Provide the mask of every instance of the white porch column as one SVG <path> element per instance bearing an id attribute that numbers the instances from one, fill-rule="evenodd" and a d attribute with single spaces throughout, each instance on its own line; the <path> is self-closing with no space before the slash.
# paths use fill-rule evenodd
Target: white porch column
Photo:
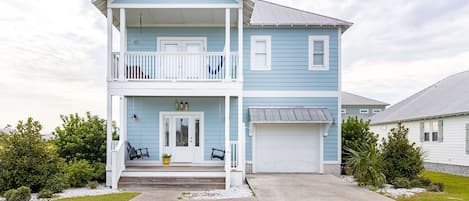
<path id="1" fill-rule="evenodd" d="M 107 80 L 109 81 L 113 79 L 111 74 L 112 72 L 112 40 L 113 40 L 112 36 L 113 20 L 113 15 L 112 10 L 113 9 L 109 8 L 107 10 Z"/>
<path id="2" fill-rule="evenodd" d="M 119 80 L 122 81 L 125 79 L 125 53 L 127 49 L 126 34 L 126 13 L 124 8 L 120 8 L 120 48 L 119 67 L 118 73 L 119 75 Z"/>
<path id="3" fill-rule="evenodd" d="M 231 49 L 230 42 L 231 38 L 230 33 L 231 26 L 230 21 L 230 16 L 231 16 L 230 12 L 230 8 L 226 8 L 225 13 L 225 55 L 226 77 L 226 81 L 231 81 L 232 77 L 231 76 Z"/>
<path id="4" fill-rule="evenodd" d="M 243 80 L 243 50 L 244 32 L 243 13 L 243 7 L 242 7 L 238 9 L 238 66 L 238 73 L 237 80 L 238 82 L 242 82 Z"/>
<path id="5" fill-rule="evenodd" d="M 112 167 L 111 154 L 112 134 L 112 97 L 109 93 L 107 96 L 106 123 L 106 186 L 111 186 L 111 173 Z"/>
<path id="6" fill-rule="evenodd" d="M 239 96 L 238 97 L 238 147 L 237 151 L 238 161 L 238 170 L 242 171 L 243 172 L 243 176 L 244 178 L 245 168 L 245 159 L 244 161 L 245 155 L 245 130 L 243 120 L 243 96 L 241 95 Z"/>
<path id="7" fill-rule="evenodd" d="M 226 189 L 230 189 L 231 169 L 231 155 L 230 136 L 230 96 L 226 95 L 228 96 L 225 96 L 225 164 L 226 180 L 225 178 L 226 186 L 225 184 Z"/>

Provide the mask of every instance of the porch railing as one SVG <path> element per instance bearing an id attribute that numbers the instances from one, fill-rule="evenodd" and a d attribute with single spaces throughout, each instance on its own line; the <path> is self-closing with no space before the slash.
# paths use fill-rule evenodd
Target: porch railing
<path id="1" fill-rule="evenodd" d="M 236 169 L 238 166 L 238 141 L 230 141 L 231 153 L 231 169 Z"/>
<path id="2" fill-rule="evenodd" d="M 118 72 L 122 72 L 125 74 L 122 79 L 131 80 L 178 81 L 214 81 L 227 79 L 227 68 L 225 56 L 223 52 L 186 53 L 145 52 L 125 52 L 124 71 L 119 71 L 119 63 L 120 57 L 119 53 L 115 52 L 112 58 L 112 68 L 110 73 L 112 80 L 118 80 L 120 76 Z M 230 66 L 231 78 L 236 79 L 238 75 L 238 54 L 234 51 L 231 55 Z"/>
<path id="3" fill-rule="evenodd" d="M 113 189 L 117 189 L 119 180 L 122 173 L 125 169 L 125 151 L 126 147 L 124 141 L 120 140 L 116 147 L 112 150 L 111 155 L 112 175 L 111 181 L 112 183 L 112 187 Z"/>

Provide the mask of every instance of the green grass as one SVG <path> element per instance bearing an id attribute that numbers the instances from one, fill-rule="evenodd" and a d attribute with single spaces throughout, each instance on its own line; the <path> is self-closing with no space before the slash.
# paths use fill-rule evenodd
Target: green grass
<path id="1" fill-rule="evenodd" d="M 400 201 L 446 201 L 444 200 L 456 201 L 460 200 L 469 201 L 469 177 L 459 176 L 436 172 L 426 171 L 423 176 L 432 180 L 432 182 L 444 182 L 444 193 L 439 193 L 429 192 L 421 193 L 409 198 L 402 198 L 396 200 Z"/>
<path id="2" fill-rule="evenodd" d="M 128 201 L 133 198 L 140 194 L 138 193 L 131 192 L 127 192 L 125 193 L 121 193 L 105 195 L 93 196 L 78 197 L 74 198 L 69 198 L 59 199 L 56 201 Z"/>

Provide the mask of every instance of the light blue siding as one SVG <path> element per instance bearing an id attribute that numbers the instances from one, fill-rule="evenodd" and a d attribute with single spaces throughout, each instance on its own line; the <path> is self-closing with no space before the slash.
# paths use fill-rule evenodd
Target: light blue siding
<path id="1" fill-rule="evenodd" d="M 247 90 L 338 90 L 338 33 L 337 29 L 246 29 L 244 41 L 244 89 Z M 272 70 L 268 71 L 250 71 L 250 39 L 252 35 L 271 35 L 272 45 Z M 325 35 L 329 36 L 329 40 L 330 70 L 326 71 L 308 71 L 308 37 L 311 35 Z"/>
<path id="2" fill-rule="evenodd" d="M 175 105 L 176 99 L 187 101 L 191 112 L 204 112 L 204 156 L 205 160 L 210 160 L 211 147 L 224 148 L 224 97 L 190 97 L 186 98 L 176 97 L 128 97 L 128 111 L 127 120 L 128 132 L 127 134 L 129 143 L 138 148 L 148 148 L 151 156 L 149 160 L 159 160 L 161 153 L 159 153 L 159 116 L 160 112 L 175 112 Z M 237 125 L 237 113 L 232 113 L 230 125 Z M 235 98 L 231 98 L 232 111 L 237 109 L 237 102 Z M 236 136 L 237 128 L 232 126 L 230 130 L 232 136 Z M 137 120 L 132 119 L 133 114 L 137 114 Z"/>
<path id="3" fill-rule="evenodd" d="M 142 3 L 161 4 L 210 4 L 215 3 L 213 4 L 220 3 L 237 3 L 237 1 L 235 0 L 114 0 L 113 3 Z"/>
<path id="4" fill-rule="evenodd" d="M 329 111 L 334 119 L 336 120 L 338 116 L 338 98 L 244 98 L 244 110 L 243 108 L 244 116 L 244 122 L 249 125 L 248 107 L 253 106 L 309 106 L 326 107 Z M 324 138 L 324 161 L 338 161 L 338 127 L 337 123 L 332 124 L 328 132 L 328 136 Z M 252 137 L 249 136 L 249 128 L 246 128 L 246 160 L 252 160 Z"/>

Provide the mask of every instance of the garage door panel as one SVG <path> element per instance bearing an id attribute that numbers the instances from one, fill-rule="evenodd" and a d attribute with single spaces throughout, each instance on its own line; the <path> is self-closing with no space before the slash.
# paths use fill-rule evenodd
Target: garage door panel
<path id="1" fill-rule="evenodd" d="M 255 164 L 255 172 L 319 172 L 319 151 L 320 147 L 319 142 L 319 131 L 318 127 L 310 124 L 268 124 L 256 126 Z"/>

